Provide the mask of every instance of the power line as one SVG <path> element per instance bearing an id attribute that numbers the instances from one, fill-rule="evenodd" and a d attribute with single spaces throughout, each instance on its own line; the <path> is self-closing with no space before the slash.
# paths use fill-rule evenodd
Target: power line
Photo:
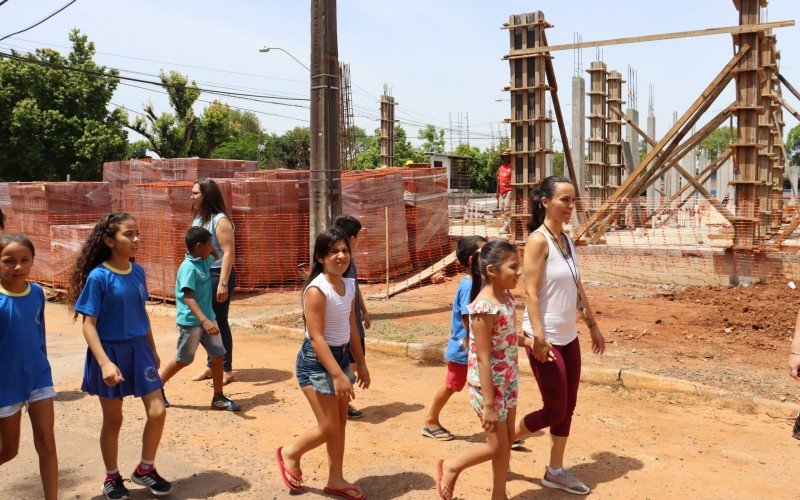
<path id="1" fill-rule="evenodd" d="M 114 76 L 98 71 L 82 69 L 20 56 L 3 52 L 0 52 L 0 57 L 4 57 L 24 63 L 32 64 L 60 70 L 71 71 L 95 76 L 103 78 L 114 78 L 167 88 L 185 88 L 189 86 L 172 84 L 118 75 Z M 309 101 L 309 99 L 257 94 L 250 94 L 217 90 L 206 89 L 195 86 L 201 92 L 229 97 L 248 98 L 275 99 L 294 101 Z M 112 67 L 109 69 L 118 71 L 129 72 L 126 70 L 122 70 Z M 261 102 L 279 104 L 265 101 L 258 101 Z"/>
<path id="2" fill-rule="evenodd" d="M 8 2 L 8 0 L 0 0 L 0 6 L 1 6 Z"/>
<path id="3" fill-rule="evenodd" d="M 42 19 L 34 24 L 23 29 L 0 38 L 0 41 L 4 40 L 15 35 L 25 32 L 38 26 L 53 17 L 67 8 L 76 2 L 78 0 L 72 0 L 46 17 Z"/>
<path id="4" fill-rule="evenodd" d="M 308 80 L 300 80 L 277 77 L 220 69 L 165 61 L 117 54 L 107 52 L 97 51 L 95 53 L 109 56 L 141 61 L 150 62 L 172 66 L 183 67 L 208 71 L 212 71 L 237 75 L 282 81 L 301 83 L 308 83 Z M 54 47 L 71 49 L 71 46 L 47 43 L 17 38 L 17 40 L 29 43 Z"/>

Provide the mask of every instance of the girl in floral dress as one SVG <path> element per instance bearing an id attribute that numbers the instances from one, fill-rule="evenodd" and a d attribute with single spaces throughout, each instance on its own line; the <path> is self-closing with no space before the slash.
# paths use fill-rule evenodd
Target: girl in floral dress
<path id="1" fill-rule="evenodd" d="M 438 460 L 436 464 L 437 490 L 441 499 L 452 499 L 454 486 L 458 476 L 463 470 L 491 459 L 493 469 L 492 500 L 507 499 L 505 489 L 510 457 L 510 448 L 513 441 L 519 374 L 517 357 L 518 347 L 527 345 L 530 340 L 517 334 L 513 297 L 509 291 L 516 287 L 520 269 L 520 263 L 515 247 L 506 240 L 495 240 L 486 244 L 472 259 L 472 302 L 468 308 L 470 315 L 470 342 L 468 360 L 468 378 L 470 402 L 477 414 L 487 435 L 487 443 L 482 445 L 455 459 Z"/>

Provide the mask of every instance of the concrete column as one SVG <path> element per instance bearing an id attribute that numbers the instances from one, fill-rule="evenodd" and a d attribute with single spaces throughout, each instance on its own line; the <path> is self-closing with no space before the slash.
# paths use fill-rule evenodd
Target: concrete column
<path id="1" fill-rule="evenodd" d="M 731 161 L 727 160 L 717 171 L 717 198 L 721 203 L 728 192 L 729 184 L 733 174 L 732 170 L 733 166 Z"/>
<path id="2" fill-rule="evenodd" d="M 553 175 L 553 126 L 553 115 L 552 110 L 548 110 L 547 116 L 549 121 L 547 122 L 545 130 L 545 143 L 546 147 L 550 152 L 546 155 L 545 168 L 546 178 Z M 567 174 L 566 172 L 561 174 L 563 175 Z"/>
<path id="3" fill-rule="evenodd" d="M 626 125 L 626 140 L 630 145 L 633 158 L 633 165 L 626 165 L 626 170 L 628 174 L 632 173 L 634 169 L 638 167 L 639 163 L 639 156 L 640 138 L 638 134 L 631 125 Z M 626 113 L 631 120 L 638 126 L 639 124 L 639 117 L 638 110 L 631 108 L 627 108 Z"/>
<path id="4" fill-rule="evenodd" d="M 572 157 L 578 185 L 578 192 L 581 197 L 585 196 L 585 103 L 585 81 L 583 77 L 573 76 L 572 81 L 572 108 L 571 135 Z"/>
<path id="5" fill-rule="evenodd" d="M 658 179 L 647 188 L 647 209 L 649 214 L 659 206 L 660 196 L 657 190 L 662 188 L 662 183 L 661 179 Z M 656 120 L 654 114 L 649 114 L 647 118 L 647 135 L 655 141 L 656 133 Z M 654 148 L 648 143 L 647 148 L 648 153 Z"/>

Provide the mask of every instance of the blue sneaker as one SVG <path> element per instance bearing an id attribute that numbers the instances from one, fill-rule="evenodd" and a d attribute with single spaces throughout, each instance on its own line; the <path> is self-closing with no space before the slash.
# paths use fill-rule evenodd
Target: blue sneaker
<path id="1" fill-rule="evenodd" d="M 239 411 L 240 409 L 239 405 L 229 399 L 225 395 L 220 394 L 213 397 L 211 404 L 212 408 L 219 410 L 235 411 Z"/>

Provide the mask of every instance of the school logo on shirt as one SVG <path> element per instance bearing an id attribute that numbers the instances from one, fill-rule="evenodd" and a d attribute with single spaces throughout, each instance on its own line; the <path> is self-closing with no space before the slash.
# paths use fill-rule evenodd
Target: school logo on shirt
<path id="1" fill-rule="evenodd" d="M 153 367 L 151 366 L 146 368 L 144 373 L 145 379 L 149 382 L 155 382 L 158 380 L 159 376 L 158 371 Z"/>
<path id="2" fill-rule="evenodd" d="M 139 287 L 139 292 L 143 302 L 146 302 L 147 300 L 147 294 L 146 289 L 144 284 L 140 284 Z"/>
<path id="3" fill-rule="evenodd" d="M 34 317 L 36 324 L 41 325 L 42 323 L 42 316 L 43 316 L 42 312 L 42 308 L 40 307 L 37 311 Z"/>

